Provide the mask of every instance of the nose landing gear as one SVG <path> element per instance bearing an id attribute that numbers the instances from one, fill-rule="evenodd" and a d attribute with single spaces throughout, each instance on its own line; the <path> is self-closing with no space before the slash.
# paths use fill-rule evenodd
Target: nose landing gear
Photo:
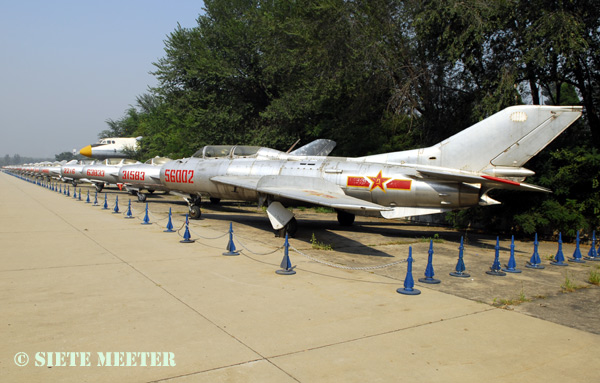
<path id="1" fill-rule="evenodd" d="M 191 196 L 190 198 L 186 198 L 187 203 L 188 201 L 189 213 L 189 218 L 192 219 L 197 220 L 201 218 L 201 211 L 200 207 L 201 203 L 201 198 L 197 196 Z"/>

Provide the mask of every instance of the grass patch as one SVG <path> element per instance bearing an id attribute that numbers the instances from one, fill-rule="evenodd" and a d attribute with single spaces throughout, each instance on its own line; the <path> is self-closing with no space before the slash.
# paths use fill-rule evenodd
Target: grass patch
<path id="1" fill-rule="evenodd" d="M 575 284 L 569 277 L 568 272 L 565 272 L 565 278 L 564 282 L 560 285 L 562 293 L 569 292 L 573 292 L 582 287 Z"/>
<path id="2" fill-rule="evenodd" d="M 419 239 L 419 242 L 429 242 L 433 241 L 435 243 L 444 243 L 444 240 L 439 237 L 439 234 L 435 233 L 433 237 L 426 238 L 424 237 Z"/>
<path id="3" fill-rule="evenodd" d="M 522 303 L 531 301 L 531 299 L 527 298 L 522 287 L 522 288 L 519 293 L 519 294 L 516 298 L 508 299 L 494 298 L 493 303 L 494 306 L 499 307 L 516 306 Z"/>
<path id="4" fill-rule="evenodd" d="M 314 210 L 315 212 L 320 213 L 333 213 L 336 211 L 332 208 L 324 207 L 315 207 Z"/>
<path id="5" fill-rule="evenodd" d="M 320 250 L 333 250 L 333 248 L 330 244 L 326 244 L 318 241 L 316 238 L 314 233 L 312 233 L 312 236 L 310 241 L 313 249 Z"/>
<path id="6" fill-rule="evenodd" d="M 588 282 L 594 285 L 600 285 L 600 272 L 598 272 L 594 270 L 590 270 L 590 273 L 588 278 Z"/>

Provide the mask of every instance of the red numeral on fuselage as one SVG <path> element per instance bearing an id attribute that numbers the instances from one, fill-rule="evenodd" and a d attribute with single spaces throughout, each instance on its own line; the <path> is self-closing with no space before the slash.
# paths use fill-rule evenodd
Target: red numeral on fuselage
<path id="1" fill-rule="evenodd" d="M 123 180 L 127 180 L 144 181 L 145 179 L 145 172 L 141 171 L 131 171 L 123 170 L 123 172 L 122 176 Z"/>
<path id="2" fill-rule="evenodd" d="M 179 170 L 171 169 L 165 169 L 165 182 L 174 183 L 187 183 L 191 184 L 195 182 L 193 182 L 194 170 L 185 170 L 177 169 Z"/>
<path id="3" fill-rule="evenodd" d="M 88 169 L 86 172 L 87 175 L 90 176 L 95 176 L 104 177 L 105 173 L 105 171 L 104 170 Z"/>

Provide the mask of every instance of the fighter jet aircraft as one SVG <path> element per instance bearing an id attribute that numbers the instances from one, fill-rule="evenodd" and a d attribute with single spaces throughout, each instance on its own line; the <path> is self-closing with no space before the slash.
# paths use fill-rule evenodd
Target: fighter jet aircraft
<path id="1" fill-rule="evenodd" d="M 71 182 L 75 186 L 79 183 L 85 181 L 85 176 L 83 172 L 83 168 L 87 166 L 91 165 L 96 162 L 92 160 L 72 160 L 61 166 L 60 173 L 60 177 L 62 181 L 67 182 Z"/>
<path id="2" fill-rule="evenodd" d="M 86 166 L 82 169 L 83 176 L 82 180 L 84 180 L 93 183 L 97 191 L 100 192 L 106 184 L 119 184 L 119 179 L 118 177 L 120 168 L 126 165 L 136 164 L 140 164 L 140 162 L 132 159 L 106 158 L 104 161 Z"/>
<path id="3" fill-rule="evenodd" d="M 134 164 L 122 166 L 119 170 L 118 175 L 118 182 L 124 185 L 127 191 L 137 196 L 140 202 L 144 202 L 146 200 L 146 196 L 141 190 L 146 190 L 151 194 L 155 191 L 169 191 L 169 189 L 160 182 L 160 170 L 162 165 L 170 161 L 170 158 L 162 157 L 156 157 L 146 161 L 144 164 Z"/>
<path id="4" fill-rule="evenodd" d="M 138 146 L 138 142 L 143 138 L 141 137 L 121 137 L 105 138 L 101 139 L 96 143 L 85 147 L 80 150 L 80 154 L 84 156 L 97 159 L 116 158 L 123 158 L 127 157 L 127 150 L 137 150 Z"/>
<path id="5" fill-rule="evenodd" d="M 487 195 L 492 188 L 549 192 L 545 188 L 524 183 L 524 179 L 535 172 L 521 167 L 581 116 L 582 108 L 577 106 L 540 106 L 524 105 L 507 108 L 431 147 L 355 158 L 341 158 L 281 152 L 266 148 L 238 146 L 207 146 L 192 157 L 165 163 L 160 172 L 160 180 L 166 187 L 190 195 L 187 199 L 191 218 L 200 218 L 200 195 L 207 194 L 212 198 L 257 201 L 262 206 L 267 206 L 267 213 L 273 227 L 282 235 L 286 230 L 292 235 L 297 226 L 294 216 L 285 206 L 304 205 L 319 205 L 336 209 L 340 225 L 351 225 L 356 215 L 376 215 L 389 219 L 444 212 L 478 205 L 485 206 L 500 203 Z"/>

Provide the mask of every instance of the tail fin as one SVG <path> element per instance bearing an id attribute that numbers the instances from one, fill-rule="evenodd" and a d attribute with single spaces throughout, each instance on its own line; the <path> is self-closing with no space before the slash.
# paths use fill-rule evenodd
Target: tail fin
<path id="1" fill-rule="evenodd" d="M 507 108 L 429 148 L 365 157 L 367 162 L 377 162 L 382 161 L 396 163 L 408 163 L 435 166 L 477 172 L 481 172 L 487 169 L 502 168 L 519 168 L 538 153 L 582 115 L 582 106 L 548 106 L 522 105 Z"/>
<path id="2" fill-rule="evenodd" d="M 542 106 L 525 105 L 507 108 L 447 139 L 436 145 L 440 150 L 442 166 L 457 168 L 471 168 L 466 170 L 480 171 L 491 166 L 510 167 L 520 167 L 537 154 L 576 120 L 581 116 L 582 107 L 574 106 Z"/>

